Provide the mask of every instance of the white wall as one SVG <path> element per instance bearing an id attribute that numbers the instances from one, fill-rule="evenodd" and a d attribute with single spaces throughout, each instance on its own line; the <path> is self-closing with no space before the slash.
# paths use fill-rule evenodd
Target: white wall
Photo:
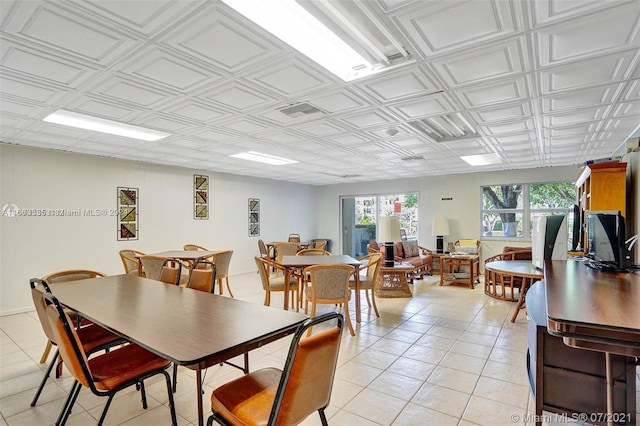
<path id="1" fill-rule="evenodd" d="M 420 245 L 435 250 L 435 238 L 432 234 L 432 221 L 434 216 L 445 216 L 449 219 L 450 235 L 444 238 L 447 243 L 462 238 L 480 238 L 480 186 L 503 183 L 538 183 L 564 181 L 576 181 L 583 169 L 576 166 L 530 169 L 514 171 L 477 173 L 399 180 L 383 180 L 375 182 L 333 185 L 318 187 L 317 205 L 322 206 L 322 213 L 319 217 L 318 233 L 339 241 L 338 231 L 340 222 L 339 197 L 343 195 L 352 196 L 374 194 L 419 192 L 419 228 L 418 241 Z M 482 244 L 481 254 L 483 258 L 500 253 L 504 245 L 529 246 L 530 242 L 517 242 L 504 240 L 485 240 Z M 452 200 L 441 200 L 444 198 L 452 198 Z"/>
<path id="2" fill-rule="evenodd" d="M 303 239 L 316 238 L 315 188 L 311 186 L 180 168 L 161 166 L 0 144 L 0 207 L 12 202 L 20 208 L 79 209 L 116 209 L 117 186 L 139 188 L 139 241 L 117 241 L 117 217 L 0 217 L 0 316 L 32 309 L 28 280 L 54 271 L 73 268 L 89 268 L 111 274 L 123 273 L 123 268 L 117 251 L 130 248 L 149 253 L 182 248 L 185 243 L 195 243 L 211 249 L 233 249 L 234 253 L 230 267 L 231 275 L 255 270 L 254 256 L 258 254 L 257 237 L 248 237 L 248 198 L 259 198 L 261 202 L 261 238 L 266 242 L 285 239 L 291 231 L 300 233 Z M 193 219 L 193 174 L 204 174 L 210 177 L 210 219 L 203 221 Z"/>

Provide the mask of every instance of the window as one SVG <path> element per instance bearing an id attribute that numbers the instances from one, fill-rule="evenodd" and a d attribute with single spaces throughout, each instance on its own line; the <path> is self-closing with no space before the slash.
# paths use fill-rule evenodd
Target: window
<path id="1" fill-rule="evenodd" d="M 533 215 L 567 214 L 575 202 L 576 196 L 575 187 L 572 182 L 560 182 L 558 183 L 526 184 L 512 184 L 485 186 L 481 186 L 482 196 L 481 219 L 481 235 L 486 238 L 530 239 Z M 573 217 L 568 215 L 568 225 L 571 230 Z"/>

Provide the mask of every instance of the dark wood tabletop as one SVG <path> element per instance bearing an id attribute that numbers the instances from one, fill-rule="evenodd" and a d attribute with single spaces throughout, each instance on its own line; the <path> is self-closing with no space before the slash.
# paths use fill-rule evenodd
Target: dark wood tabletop
<path id="1" fill-rule="evenodd" d="M 196 380 L 200 378 L 199 370 L 224 361 L 291 334 L 306 319 L 306 315 L 263 306 L 259 304 L 228 298 L 127 274 L 91 279 L 58 283 L 53 288 L 55 296 L 66 306 L 93 321 L 164 358 L 197 371 Z M 196 398 L 199 403 L 199 413 L 202 413 L 201 398 Z M 196 388 L 201 389 L 201 381 Z M 200 414 L 200 424 L 204 420 Z"/>
<path id="2" fill-rule="evenodd" d="M 640 275 L 633 273 L 600 272 L 587 267 L 582 261 L 545 261 L 545 282 L 547 299 L 548 329 L 550 334 L 562 336 L 567 344 L 594 350 L 600 350 L 630 356 L 640 356 Z"/>
<path id="3" fill-rule="evenodd" d="M 279 264 L 285 268 L 288 277 L 292 269 L 297 269 L 315 265 L 338 264 L 344 264 L 353 266 L 355 270 L 354 278 L 355 296 L 355 314 L 357 323 L 361 322 L 360 284 L 359 271 L 362 262 L 348 255 L 315 255 L 293 256 L 283 256 Z M 288 292 L 285 292 L 285 307 L 287 304 Z"/>

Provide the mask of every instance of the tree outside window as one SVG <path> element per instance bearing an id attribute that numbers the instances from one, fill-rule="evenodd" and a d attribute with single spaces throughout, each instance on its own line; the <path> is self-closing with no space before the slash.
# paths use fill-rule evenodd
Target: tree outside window
<path id="1" fill-rule="evenodd" d="M 496 237 L 501 238 L 530 239 L 533 214 L 569 214 L 569 209 L 575 202 L 576 195 L 575 188 L 572 182 L 560 182 L 558 183 L 526 184 L 514 184 L 486 186 L 481 186 L 482 196 L 481 221 L 481 235 L 486 238 Z M 569 215 L 569 227 L 573 218 Z"/>

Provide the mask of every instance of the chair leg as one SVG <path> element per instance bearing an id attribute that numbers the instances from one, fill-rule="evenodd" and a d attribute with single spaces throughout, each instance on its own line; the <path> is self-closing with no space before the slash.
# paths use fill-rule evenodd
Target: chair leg
<path id="1" fill-rule="evenodd" d="M 50 353 L 51 347 L 52 349 L 52 345 L 51 341 L 47 340 L 47 342 L 39 363 L 45 363 Z"/>
<path id="2" fill-rule="evenodd" d="M 59 350 L 56 350 L 56 352 L 45 373 L 44 377 L 43 377 L 39 387 L 36 392 L 30 406 L 35 406 L 44 387 L 48 379 L 53 368 L 56 364 L 56 361 L 59 354 Z"/>
<path id="3" fill-rule="evenodd" d="M 365 290 L 365 295 L 369 308 L 371 307 L 371 302 L 369 296 L 368 290 Z"/>
<path id="4" fill-rule="evenodd" d="M 171 414 L 172 426 L 177 426 L 177 419 L 173 395 L 173 391 L 171 383 L 171 379 L 169 375 L 166 371 L 162 371 L 163 376 L 164 375 L 167 387 L 168 397 L 168 402 Z"/>
<path id="5" fill-rule="evenodd" d="M 174 393 L 176 392 L 177 386 L 177 375 L 178 373 L 177 368 L 178 368 L 177 364 L 173 363 L 173 386 L 172 388 Z"/>
<path id="6" fill-rule="evenodd" d="M 115 394 L 110 394 L 104 407 L 100 417 L 97 424 L 100 426 L 102 425 L 106 416 L 106 414 L 110 405 Z M 143 389 L 142 385 L 140 389 Z"/>
<path id="7" fill-rule="evenodd" d="M 324 408 L 322 408 L 318 410 L 319 415 L 321 420 L 321 424 L 324 426 L 328 426 L 328 424 L 326 416 L 324 410 Z"/>
<path id="8" fill-rule="evenodd" d="M 351 336 L 355 336 L 355 333 L 351 323 L 348 306 L 348 302 L 345 302 L 344 305 L 344 314 L 346 322 L 350 331 Z"/>
<path id="9" fill-rule="evenodd" d="M 79 381 L 75 380 L 70 391 L 57 420 L 55 424 L 57 426 L 63 426 L 66 422 L 72 410 L 72 406 L 73 406 L 76 400 L 80 390 L 82 386 Z"/>
<path id="10" fill-rule="evenodd" d="M 141 399 L 143 409 L 147 410 L 146 409 L 148 408 L 146 396 L 146 392 L 144 382 L 145 381 L 141 380 L 138 383 L 140 387 Z"/>
<path id="11" fill-rule="evenodd" d="M 234 298 L 234 296 L 230 288 L 229 280 L 228 277 L 225 277 L 226 285 L 227 288 L 231 298 Z"/>
<path id="12" fill-rule="evenodd" d="M 371 297 L 372 303 L 376 316 L 376 317 L 380 317 L 380 316 L 376 303 L 375 298 L 374 289 L 371 289 Z M 366 294 L 368 294 L 368 290 L 365 290 Z"/>
<path id="13" fill-rule="evenodd" d="M 265 290 L 265 298 L 264 305 L 266 306 L 270 306 L 270 292 L 269 290 Z"/>

